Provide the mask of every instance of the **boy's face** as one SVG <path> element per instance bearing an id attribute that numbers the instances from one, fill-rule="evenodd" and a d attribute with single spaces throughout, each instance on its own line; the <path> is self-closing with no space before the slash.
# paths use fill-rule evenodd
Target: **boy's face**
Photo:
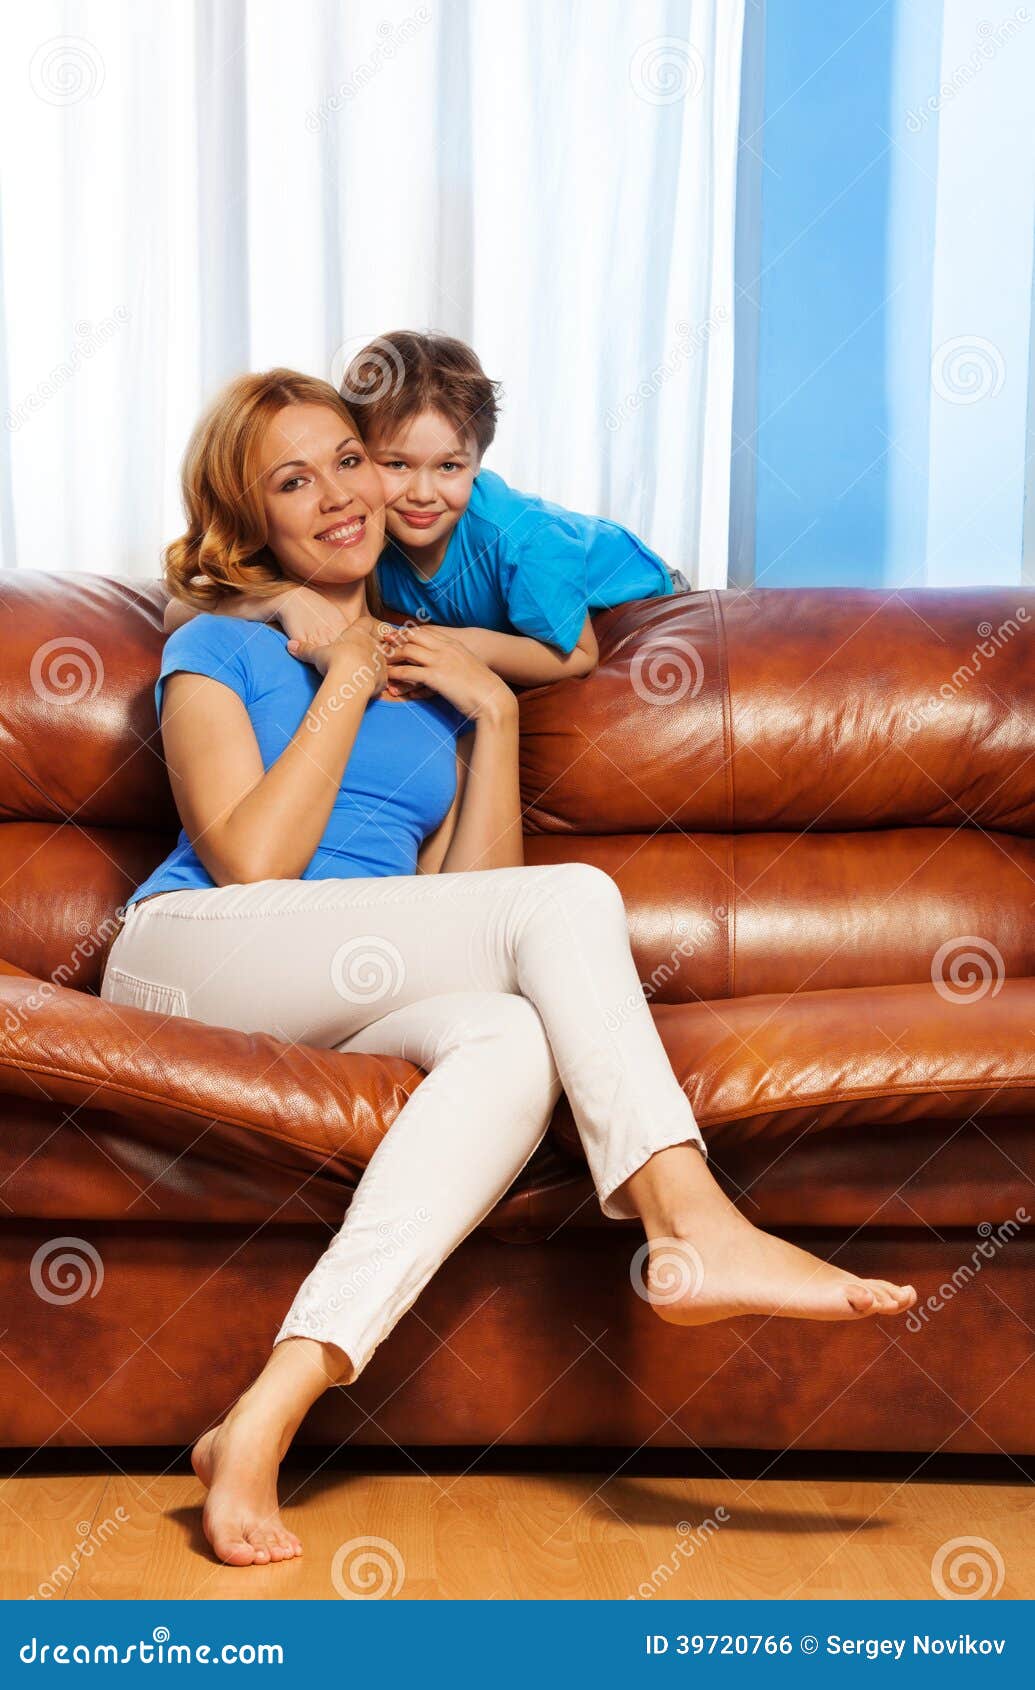
<path id="1" fill-rule="evenodd" d="M 387 533 L 409 553 L 419 553 L 420 566 L 434 569 L 443 558 L 451 533 L 468 505 L 480 461 L 474 441 L 457 430 L 454 424 L 437 410 L 425 410 L 400 427 L 390 438 L 368 441 L 368 449 L 383 483 Z"/>

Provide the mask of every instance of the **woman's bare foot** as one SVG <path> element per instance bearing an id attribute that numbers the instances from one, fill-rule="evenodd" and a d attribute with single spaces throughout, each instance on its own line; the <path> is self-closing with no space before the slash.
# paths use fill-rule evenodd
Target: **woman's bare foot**
<path id="1" fill-rule="evenodd" d="M 209 1491 L 203 1514 L 203 1530 L 217 1556 L 228 1564 L 240 1566 L 292 1559 L 303 1552 L 301 1542 L 283 1523 L 278 1509 L 277 1480 L 282 1452 L 279 1438 L 260 1417 L 237 1405 L 220 1425 L 204 1433 L 191 1452 L 194 1471 Z"/>
<path id="2" fill-rule="evenodd" d="M 873 1315 L 902 1313 L 917 1301 L 915 1288 L 854 1275 L 752 1225 L 717 1184 L 704 1158 L 693 1144 L 685 1143 L 657 1151 L 621 1188 L 642 1217 L 649 1242 L 634 1257 L 632 1283 L 664 1319 L 678 1325 L 701 1325 L 744 1315 L 780 1316 L 825 1321 L 859 1320 Z"/>
<path id="3" fill-rule="evenodd" d="M 836 1267 L 782 1239 L 756 1228 L 732 1206 L 724 1217 L 704 1217 L 684 1234 L 651 1239 L 644 1292 L 660 1317 L 676 1325 L 696 1326 L 744 1315 L 780 1316 L 823 1321 L 856 1320 L 879 1314 L 900 1314 L 916 1303 L 916 1289 L 876 1279 L 864 1279 Z"/>

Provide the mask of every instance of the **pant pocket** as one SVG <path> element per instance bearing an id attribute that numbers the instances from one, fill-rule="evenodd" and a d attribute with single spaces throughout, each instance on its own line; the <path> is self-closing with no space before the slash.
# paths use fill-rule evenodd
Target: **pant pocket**
<path id="1" fill-rule="evenodd" d="M 145 1009 L 161 1015 L 188 1017 L 186 993 L 180 988 L 142 979 L 110 964 L 105 970 L 101 995 L 104 1000 L 115 1004 Z"/>

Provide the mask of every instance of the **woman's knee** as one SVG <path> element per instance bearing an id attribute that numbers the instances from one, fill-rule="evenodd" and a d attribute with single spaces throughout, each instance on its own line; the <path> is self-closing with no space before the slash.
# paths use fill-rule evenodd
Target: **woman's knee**
<path id="1" fill-rule="evenodd" d="M 580 861 L 570 861 L 554 865 L 551 889 L 568 910 L 598 909 L 603 908 L 615 913 L 620 911 L 625 917 L 625 905 L 618 884 L 607 872 L 595 865 Z"/>

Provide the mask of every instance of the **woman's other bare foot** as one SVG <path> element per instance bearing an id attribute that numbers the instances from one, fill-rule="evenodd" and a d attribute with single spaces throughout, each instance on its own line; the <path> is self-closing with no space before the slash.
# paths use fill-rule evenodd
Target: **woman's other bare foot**
<path id="1" fill-rule="evenodd" d="M 191 1454 L 193 1469 L 209 1492 L 203 1512 L 203 1530 L 216 1555 L 227 1564 L 241 1566 L 291 1560 L 302 1553 L 301 1541 L 285 1524 L 279 1512 L 277 1485 L 280 1464 L 307 1410 L 329 1385 L 353 1375 L 352 1363 L 337 1346 L 305 1338 L 287 1338 L 276 1345 L 262 1373 L 231 1410 L 222 1423 L 201 1435 Z"/>
<path id="2" fill-rule="evenodd" d="M 206 1432 L 194 1447 L 191 1458 L 195 1473 L 208 1490 L 203 1515 L 203 1530 L 217 1557 L 230 1565 L 266 1564 L 295 1557 L 303 1552 L 301 1542 L 287 1527 L 278 1512 L 277 1481 L 281 1457 L 278 1440 L 252 1415 L 234 1409 L 220 1425 Z"/>

